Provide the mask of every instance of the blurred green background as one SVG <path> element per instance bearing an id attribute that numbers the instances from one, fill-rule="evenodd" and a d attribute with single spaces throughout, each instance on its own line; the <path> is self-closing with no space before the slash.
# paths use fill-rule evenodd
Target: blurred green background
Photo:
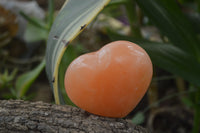
<path id="1" fill-rule="evenodd" d="M 147 93 L 138 106 L 126 117 L 134 123 L 139 124 L 148 128 L 153 132 L 172 133 L 200 133 L 200 121 L 200 0 L 112 0 L 95 19 L 69 46 L 67 56 L 68 60 L 64 63 L 69 64 L 74 59 L 81 54 L 97 50 L 107 43 L 117 40 L 128 40 L 138 44 L 144 48 L 151 57 L 154 67 L 154 74 L 152 82 Z M 45 64 L 44 59 L 46 47 L 46 41 L 54 19 L 65 0 L 54 1 L 52 0 L 39 0 L 35 1 L 25 0 L 10 0 L 7 2 L 3 0 L 0 3 L 0 95 L 0 99 L 21 99 L 35 101 L 43 101 L 53 103 L 53 95 L 44 70 Z M 9 6 L 14 4 L 15 10 Z M 22 7 L 29 7 L 29 10 L 26 10 Z"/>

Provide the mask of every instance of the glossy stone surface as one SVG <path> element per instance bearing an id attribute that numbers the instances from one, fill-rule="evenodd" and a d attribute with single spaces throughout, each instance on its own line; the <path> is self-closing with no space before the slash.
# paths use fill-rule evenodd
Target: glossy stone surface
<path id="1" fill-rule="evenodd" d="M 80 56 L 71 63 L 66 72 L 65 79 L 65 88 L 68 95 L 71 100 L 79 107 L 91 113 L 103 116 L 112 117 L 124 117 L 133 110 L 142 98 L 147 90 L 152 78 L 153 71 L 152 67 L 152 63 L 147 53 L 139 46 L 131 42 L 125 41 L 116 41 L 106 45 L 96 52 L 85 54 Z"/>

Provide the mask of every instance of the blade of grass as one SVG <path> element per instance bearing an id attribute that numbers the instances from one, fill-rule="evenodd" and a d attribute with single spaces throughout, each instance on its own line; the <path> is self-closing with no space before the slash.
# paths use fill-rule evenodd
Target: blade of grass
<path id="1" fill-rule="evenodd" d="M 30 87 L 30 85 L 34 82 L 41 72 L 45 66 L 45 60 L 43 60 L 37 67 L 30 71 L 21 75 L 18 77 L 15 85 L 17 94 L 16 95 L 18 96 L 16 96 L 18 99 L 23 98 L 26 93 Z"/>
<path id="2" fill-rule="evenodd" d="M 125 5 L 127 14 L 129 21 L 129 22 L 131 29 L 132 36 L 136 38 L 142 38 L 142 36 L 139 25 L 139 20 L 137 19 L 139 19 L 136 7 L 136 2 L 133 0 L 127 0 L 126 4 Z"/>
<path id="3" fill-rule="evenodd" d="M 30 17 L 24 13 L 25 12 L 20 11 L 20 15 L 23 17 L 29 22 L 33 25 L 39 28 L 46 30 L 48 30 L 47 27 L 46 27 L 40 23 L 36 20 Z"/>
<path id="4" fill-rule="evenodd" d="M 48 28 L 50 32 L 50 29 L 53 23 L 54 15 L 54 0 L 48 0 Z"/>
<path id="5" fill-rule="evenodd" d="M 59 68 L 63 56 L 70 42 L 82 31 L 108 3 L 111 0 L 84 0 L 84 2 L 81 0 L 69 0 L 67 1 L 66 1 L 55 20 L 50 32 L 48 40 L 47 50 L 46 51 L 46 63 L 47 61 L 46 69 L 47 75 L 54 93 L 55 100 L 57 104 L 61 104 L 61 101 L 63 101 L 62 97 L 60 95 L 61 91 L 59 87 L 59 81 L 57 80 L 65 80 L 63 79 L 59 79 Z M 61 73 L 65 73 L 64 69 Z"/>
<path id="6" fill-rule="evenodd" d="M 184 15 L 178 6 L 175 0 L 136 0 L 136 1 L 139 6 L 149 18 L 159 29 L 163 34 L 167 36 L 172 43 L 184 51 L 196 57 L 199 62 L 200 62 L 200 43 L 198 39 L 197 38 L 197 34 L 195 34 L 194 30 L 191 23 Z"/>

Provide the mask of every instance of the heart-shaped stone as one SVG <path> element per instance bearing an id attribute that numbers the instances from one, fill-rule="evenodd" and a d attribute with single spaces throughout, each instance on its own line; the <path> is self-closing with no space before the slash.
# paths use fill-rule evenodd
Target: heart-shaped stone
<path id="1" fill-rule="evenodd" d="M 73 61 L 69 66 L 66 72 L 65 77 L 65 88 L 68 95 L 72 102 L 82 109 L 94 114 L 110 117 L 124 117 L 133 110 L 142 98 L 147 90 L 152 78 L 153 69 L 152 68 L 152 63 L 147 53 L 139 46 L 131 42 L 125 41 L 116 41 L 106 45 L 98 51 L 82 55 Z"/>

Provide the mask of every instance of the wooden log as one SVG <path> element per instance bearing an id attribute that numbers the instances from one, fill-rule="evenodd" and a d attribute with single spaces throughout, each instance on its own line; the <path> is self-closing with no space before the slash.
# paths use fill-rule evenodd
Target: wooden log
<path id="1" fill-rule="evenodd" d="M 78 108 L 66 105 L 59 105 L 51 104 L 40 102 L 31 102 L 19 100 L 0 100 L 0 133 L 148 133 L 147 130 L 139 126 L 133 124 L 124 119 L 110 118 L 97 116 L 89 113 Z"/>

